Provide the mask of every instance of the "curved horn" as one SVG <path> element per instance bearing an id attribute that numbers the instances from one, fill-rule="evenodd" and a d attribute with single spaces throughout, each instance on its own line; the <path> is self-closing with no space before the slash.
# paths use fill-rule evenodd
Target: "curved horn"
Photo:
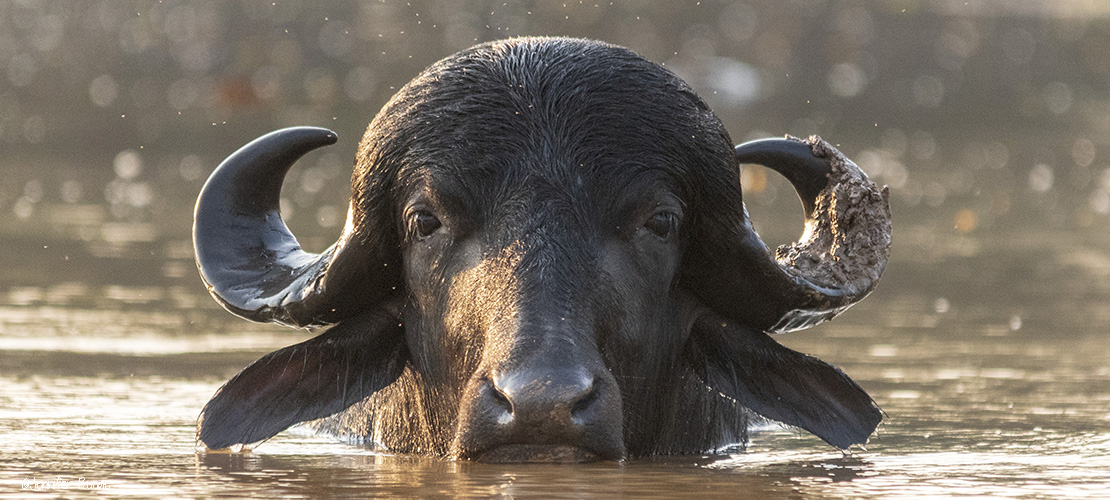
<path id="1" fill-rule="evenodd" d="M 333 323 L 353 314 L 382 299 L 382 277 L 375 277 L 368 268 L 374 256 L 353 233 L 351 216 L 340 240 L 321 254 L 305 253 L 280 216 L 279 203 L 282 182 L 292 164 L 308 151 L 337 142 L 337 134 L 325 128 L 294 127 L 269 133 L 244 146 L 223 161 L 209 177 L 197 199 L 193 236 L 196 258 L 201 276 L 214 298 L 230 312 L 253 321 L 278 323 L 298 327 L 310 327 Z"/>
<path id="2" fill-rule="evenodd" d="M 798 194 L 806 214 L 807 224 L 813 217 L 817 199 L 821 191 L 829 185 L 829 179 L 832 169 L 828 162 L 813 155 L 813 147 L 803 142 L 789 139 L 763 139 L 752 141 L 736 146 L 735 151 L 736 158 L 740 164 L 758 164 L 773 169 L 791 182 Z"/>
<path id="3" fill-rule="evenodd" d="M 735 146 L 737 162 L 762 164 L 778 172 L 788 179 L 798 192 L 806 213 L 805 230 L 799 241 L 778 248 L 773 258 L 745 216 L 727 247 L 717 246 L 711 259 L 719 268 L 715 277 L 710 269 L 699 272 L 698 278 L 716 293 L 699 294 L 706 303 L 721 313 L 755 329 L 778 333 L 805 329 L 835 316 L 868 295 L 880 277 L 890 252 L 891 232 L 888 190 L 877 188 L 858 167 L 828 143 L 815 136 L 804 141 L 796 138 L 758 140 Z"/>

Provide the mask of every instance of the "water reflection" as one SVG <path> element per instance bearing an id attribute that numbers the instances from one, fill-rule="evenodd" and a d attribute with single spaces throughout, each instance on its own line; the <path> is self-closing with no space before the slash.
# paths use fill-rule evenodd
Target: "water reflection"
<path id="1" fill-rule="evenodd" d="M 404 498 L 438 496 L 465 498 L 525 498 L 539 496 L 546 498 L 656 498 L 682 492 L 713 497 L 733 496 L 738 489 L 762 497 L 771 497 L 790 492 L 789 482 L 768 481 L 765 474 L 737 474 L 735 470 L 717 469 L 704 465 L 713 461 L 706 459 L 665 460 L 622 463 L 606 463 L 559 467 L 536 465 L 493 465 L 452 462 L 422 458 L 375 455 L 348 455 L 323 467 L 313 458 L 301 456 L 269 456 L 205 455 L 200 460 L 205 472 L 221 475 L 241 486 L 280 483 L 296 485 L 298 491 L 317 491 L 332 494 L 352 493 Z"/>
<path id="2" fill-rule="evenodd" d="M 460 463 L 420 457 L 386 455 L 293 429 L 244 454 L 194 453 L 195 415 L 223 380 L 262 353 L 295 342 L 306 334 L 229 322 L 246 333 L 211 333 L 218 320 L 194 331 L 185 326 L 180 308 L 152 313 L 148 302 L 132 309 L 126 297 L 142 288 L 118 294 L 107 308 L 82 309 L 70 297 L 91 293 L 86 285 L 60 285 L 33 301 L 0 306 L 0 436 L 0 484 L 18 494 L 25 479 L 106 481 L 109 495 L 207 495 L 216 490 L 274 498 L 328 495 L 424 497 L 666 498 L 680 493 L 732 497 L 740 491 L 759 497 L 837 498 L 987 495 L 1010 497 L 1100 498 L 1110 483 L 1110 351 L 1102 338 L 1110 323 L 1103 309 L 1110 290 L 1110 264 L 1087 241 L 1072 239 L 1063 248 L 1040 243 L 1060 236 L 1040 232 L 1012 241 L 958 236 L 896 254 L 883 287 L 843 318 L 806 333 L 778 337 L 792 347 L 835 362 L 873 394 L 888 416 L 869 446 L 845 456 L 810 435 L 768 423 L 754 431 L 749 449 L 722 457 L 670 457 L 564 467 Z M 1041 282 L 1027 287 L 1008 278 L 1015 269 L 1035 275 Z"/>

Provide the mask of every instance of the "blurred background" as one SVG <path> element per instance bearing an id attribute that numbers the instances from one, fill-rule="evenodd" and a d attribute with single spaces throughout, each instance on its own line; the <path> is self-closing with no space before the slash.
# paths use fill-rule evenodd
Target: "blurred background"
<path id="1" fill-rule="evenodd" d="M 540 2 L 442 1 L 302 2 L 280 1 L 161 1 L 157 2 L 24 0 L 0 3 L 0 214 L 0 240 L 7 255 L 0 286 L 10 304 L 170 307 L 184 311 L 213 309 L 195 273 L 189 241 L 192 203 L 205 178 L 224 156 L 264 132 L 291 125 L 325 126 L 338 131 L 341 143 L 307 159 L 289 175 L 282 208 L 306 247 L 321 250 L 337 236 L 343 219 L 355 146 L 369 120 L 391 95 L 431 62 L 479 42 L 521 35 L 564 35 L 597 38 L 628 47 L 678 73 L 708 101 L 738 141 L 767 136 L 820 134 L 839 146 L 878 182 L 891 186 L 897 251 L 926 250 L 945 236 L 1038 228 L 1075 233 L 1106 233 L 1110 219 L 1110 3 L 1094 1 L 803 0 L 730 2 L 592 1 Z M 743 173 L 748 204 L 766 238 L 781 244 L 796 237 L 802 219 L 789 185 L 753 167 Z"/>
<path id="2" fill-rule="evenodd" d="M 550 484 L 565 484 L 571 497 L 669 497 L 699 489 L 734 495 L 738 488 L 794 498 L 906 498 L 967 496 L 1103 498 L 1110 482 L 1110 184 L 1110 3 L 1102 0 L 773 0 L 347 1 L 238 0 L 233 1 L 14 0 L 0 2 L 0 411 L 0 495 L 33 478 L 107 480 L 123 495 L 204 497 L 231 486 L 258 496 L 315 496 L 324 491 L 411 496 L 553 493 Z M 282 213 L 307 250 L 321 251 L 338 237 L 344 218 L 356 145 L 368 123 L 394 92 L 434 61 L 480 42 L 520 35 L 578 35 L 624 45 L 680 74 L 709 102 L 737 142 L 769 136 L 820 134 L 892 191 L 894 252 L 875 294 L 832 322 L 776 340 L 840 366 L 874 396 L 888 417 L 866 453 L 846 457 L 807 434 L 763 425 L 747 451 L 705 466 L 677 457 L 678 465 L 637 463 L 556 470 L 484 467 L 383 455 L 316 436 L 283 432 L 254 455 L 193 454 L 195 416 L 222 382 L 265 352 L 300 341 L 312 333 L 249 323 L 227 314 L 208 296 L 195 269 L 190 238 L 194 200 L 208 174 L 236 148 L 271 130 L 300 124 L 335 129 L 340 143 L 308 155 L 291 170 L 282 195 Z M 799 237 L 802 211 L 788 183 L 758 166 L 742 168 L 745 200 L 760 233 L 774 246 Z"/>

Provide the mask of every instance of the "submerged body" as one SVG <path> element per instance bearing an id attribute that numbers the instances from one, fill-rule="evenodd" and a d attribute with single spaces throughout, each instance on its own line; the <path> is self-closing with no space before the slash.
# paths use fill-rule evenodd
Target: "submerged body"
<path id="1" fill-rule="evenodd" d="M 844 374 L 828 364 L 782 347 L 767 334 L 804 328 L 833 316 L 868 294 L 881 274 L 891 242 L 887 198 L 852 163 L 819 139 L 762 141 L 735 147 L 718 119 L 687 85 L 671 73 L 623 48 L 581 39 L 525 38 L 480 45 L 436 63 L 402 89 L 373 120 L 359 148 L 347 225 L 337 244 L 320 255 L 303 253 L 276 212 L 282 175 L 302 153 L 336 140 L 330 130 L 302 128 L 281 130 L 247 145 L 216 169 L 198 200 L 194 238 L 201 272 L 213 295 L 230 310 L 249 319 L 301 326 L 335 325 L 316 338 L 267 355 L 228 382 L 204 409 L 197 438 L 211 449 L 260 441 L 295 423 L 327 417 L 316 425 L 393 450 L 490 461 L 570 461 L 706 451 L 744 442 L 751 412 L 807 429 L 839 448 L 865 442 L 882 417 L 872 400 Z M 772 258 L 747 219 L 740 192 L 738 162 L 762 163 L 783 173 L 798 189 L 807 213 L 808 238 Z"/>

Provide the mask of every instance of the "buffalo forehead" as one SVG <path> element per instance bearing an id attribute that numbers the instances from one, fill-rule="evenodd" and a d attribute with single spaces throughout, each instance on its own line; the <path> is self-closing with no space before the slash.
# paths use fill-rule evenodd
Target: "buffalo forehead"
<path id="1" fill-rule="evenodd" d="M 686 86 L 666 70 L 621 48 L 587 45 L 587 54 L 564 47 L 533 44 L 482 47 L 450 58 L 432 68 L 402 92 L 418 103 L 405 107 L 410 137 L 400 176 L 408 185 L 432 177 L 461 188 L 476 186 L 484 193 L 491 186 L 541 181 L 556 186 L 572 186 L 578 183 L 629 183 L 651 171 L 659 178 L 682 176 L 691 149 L 700 146 L 689 139 L 705 132 L 705 111 Z"/>

